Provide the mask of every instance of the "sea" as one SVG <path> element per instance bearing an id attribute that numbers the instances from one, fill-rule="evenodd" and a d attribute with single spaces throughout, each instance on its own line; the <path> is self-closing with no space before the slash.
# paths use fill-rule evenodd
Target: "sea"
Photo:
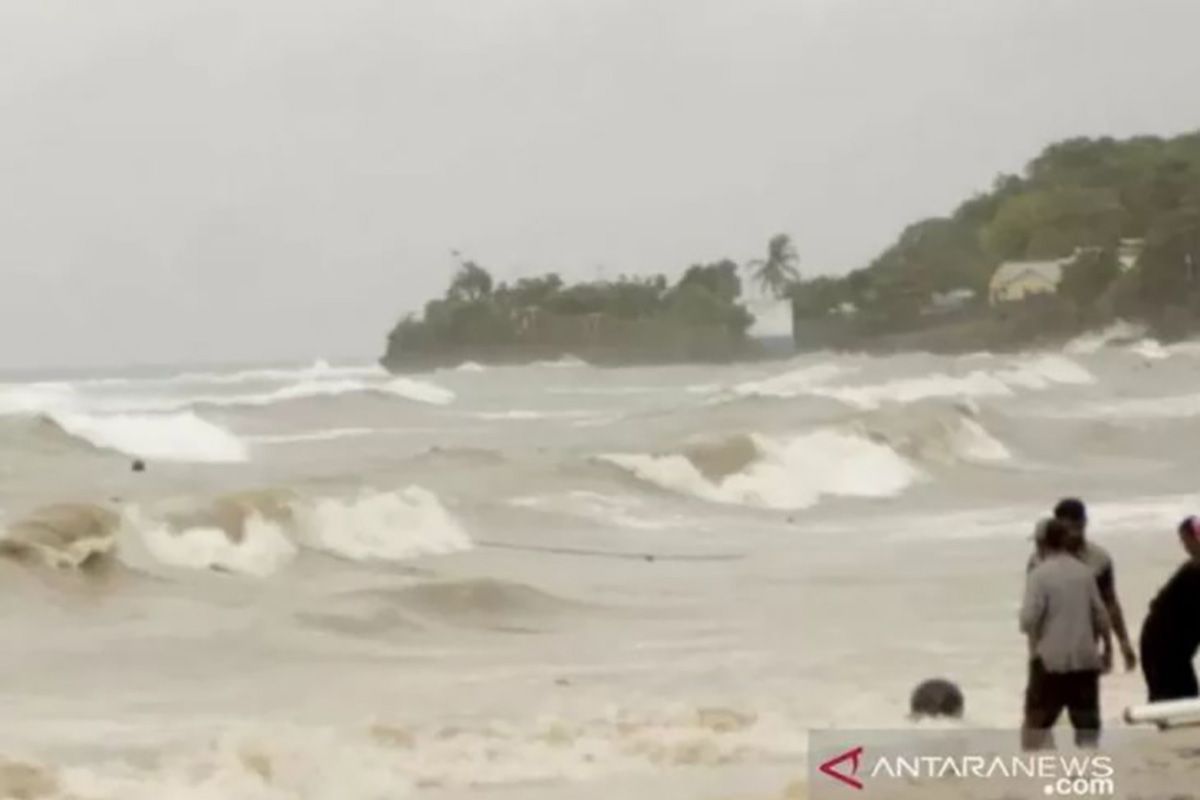
<path id="1" fill-rule="evenodd" d="M 62 800 L 386 800 L 394 798 L 778 798 L 802 796 L 808 735 L 814 729 L 904 728 L 910 690 L 924 678 L 947 677 L 962 686 L 969 726 L 1013 729 L 1019 722 L 1026 653 L 1016 620 L 1033 525 L 1064 495 L 1089 502 L 1092 539 L 1113 553 L 1118 589 L 1135 634 L 1154 591 L 1183 559 L 1173 528 L 1199 508 L 1200 343 L 1162 344 L 1125 324 L 1047 351 L 1006 354 L 860 356 L 820 353 L 749 364 L 598 369 L 576 359 L 498 368 L 471 363 L 420 375 L 390 375 L 375 364 L 318 363 L 260 368 L 0 379 L 0 796 Z M 1137 673 L 1110 675 L 1102 686 L 1106 720 L 1143 697 Z"/>

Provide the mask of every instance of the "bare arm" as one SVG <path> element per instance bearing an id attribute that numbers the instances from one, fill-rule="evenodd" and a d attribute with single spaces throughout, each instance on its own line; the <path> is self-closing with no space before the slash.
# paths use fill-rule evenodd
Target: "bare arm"
<path id="1" fill-rule="evenodd" d="M 1109 565 L 1100 575 L 1097 579 L 1097 587 L 1111 623 L 1111 630 L 1115 635 L 1120 646 L 1127 671 L 1137 667 L 1137 658 L 1129 636 L 1122 609 L 1115 587 L 1115 576 L 1113 567 Z M 1105 640 L 1111 642 L 1111 636 L 1106 634 Z M 1108 645 L 1111 652 L 1111 643 Z"/>

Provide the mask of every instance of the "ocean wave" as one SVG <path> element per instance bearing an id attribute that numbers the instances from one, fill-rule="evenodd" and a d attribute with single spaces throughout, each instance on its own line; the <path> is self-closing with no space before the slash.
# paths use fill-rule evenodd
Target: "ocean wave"
<path id="1" fill-rule="evenodd" d="M 568 354 L 554 360 L 546 360 L 534 362 L 532 366 L 544 368 L 580 368 L 590 366 L 587 362 L 573 355 Z"/>
<path id="2" fill-rule="evenodd" d="M 117 377 L 90 379 L 77 382 L 82 386 L 112 386 L 146 384 L 170 385 L 175 384 L 206 384 L 224 386 L 252 383 L 291 382 L 318 380 L 383 377 L 388 374 L 380 364 L 334 365 L 323 359 L 318 359 L 308 365 L 293 367 L 271 367 L 224 371 L 183 372 L 161 377 Z"/>
<path id="3" fill-rule="evenodd" d="M 1124 321 L 1118 321 L 1103 329 L 1083 334 L 1073 339 L 1064 346 L 1063 351 L 1070 355 L 1087 355 L 1094 354 L 1114 344 L 1131 343 L 1145 336 L 1146 330 L 1145 326 L 1134 324 Z"/>
<path id="4" fill-rule="evenodd" d="M 321 498 L 299 504 L 294 511 L 294 526 L 300 539 L 306 546 L 353 560 L 404 560 L 420 556 L 446 554 L 469 549 L 472 541 L 445 508 L 436 494 L 420 487 L 413 486 L 396 492 L 367 491 L 350 498 Z"/>
<path id="5" fill-rule="evenodd" d="M 78 394 L 74 388 L 67 384 L 38 383 L 34 384 L 0 384 L 0 416 L 35 415 L 50 409 L 66 407 L 77 400 Z"/>
<path id="6" fill-rule="evenodd" d="M 828 397 L 864 410 L 878 408 L 887 403 L 909 403 L 938 398 L 977 398 L 1013 396 L 1018 390 L 1039 391 L 1057 386 L 1090 384 L 1095 382 L 1094 376 L 1080 365 L 1063 356 L 1048 354 L 1023 360 L 1007 368 L 988 370 L 975 370 L 964 375 L 940 373 L 914 378 L 899 379 L 879 384 L 855 386 L 813 386 L 807 390 L 807 394 Z"/>
<path id="7" fill-rule="evenodd" d="M 824 363 L 811 366 L 798 368 L 769 378 L 739 383 L 731 389 L 735 395 L 777 398 L 792 398 L 807 394 L 815 387 L 826 385 L 832 380 L 854 372 L 855 368 L 844 365 L 829 363 Z M 704 393 L 710 386 L 689 387 L 688 392 Z"/>
<path id="8" fill-rule="evenodd" d="M 21 562 L 58 569 L 85 570 L 105 563 L 114 552 L 121 519 L 119 512 L 113 508 L 92 504 L 59 504 L 39 509 L 0 528 L 0 555 Z"/>
<path id="9" fill-rule="evenodd" d="M 265 393 L 223 396 L 219 395 L 201 396 L 165 401 L 150 400 L 146 407 L 153 409 L 169 409 L 196 406 L 235 407 L 263 407 L 291 401 L 364 393 L 395 397 L 432 405 L 447 405 L 455 400 L 455 393 L 431 382 L 408 378 L 395 378 L 383 383 L 366 382 L 359 380 L 321 381 L 304 381 Z"/>
<path id="10" fill-rule="evenodd" d="M 805 509 L 827 496 L 862 497 L 886 497 L 898 495 L 922 477 L 922 470 L 885 444 L 877 443 L 862 435 L 835 430 L 820 430 L 787 439 L 775 439 L 755 434 L 727 439 L 709 446 L 703 453 L 633 454 L 610 454 L 599 457 L 644 481 L 670 491 L 713 502 L 771 509 Z"/>
<path id="11" fill-rule="evenodd" d="M 414 486 L 396 491 L 364 491 L 352 496 L 307 496 L 292 490 L 247 492 L 206 499 L 164 501 L 154 504 L 105 505 L 86 504 L 53 506 L 36 511 L 7 525 L 0 536 L 0 555 L 53 568 L 79 569 L 114 558 L 134 570 L 156 574 L 168 570 L 213 570 L 257 577 L 268 577 L 291 563 L 303 547 L 354 560 L 402 560 L 449 553 L 471 548 L 471 540 L 433 492 Z"/>
<path id="12" fill-rule="evenodd" d="M 249 459 L 249 449 L 235 434 L 190 412 L 163 414 L 126 414 L 104 415 L 64 412 L 46 414 L 46 418 L 66 433 L 100 449 L 113 451 L 134 457 L 154 460 L 199 463 L 228 463 L 243 462 Z"/>
<path id="13" fill-rule="evenodd" d="M 1158 341 L 1150 338 L 1146 338 L 1138 341 L 1128 347 L 1129 352 L 1142 357 L 1148 361 L 1153 361 L 1164 360 L 1171 357 L 1171 352 Z"/>
<path id="14" fill-rule="evenodd" d="M 948 408 L 944 406 L 927 409 L 904 408 L 893 411 L 878 411 L 857 423 L 857 427 L 873 440 L 883 442 L 898 452 L 922 465 L 997 464 L 1012 460 L 1013 456 L 1009 448 L 984 427 L 976 417 L 977 411 L 963 403 Z"/>
<path id="15" fill-rule="evenodd" d="M 835 381 L 860 369 L 842 364 L 825 363 L 794 369 L 778 375 L 735 385 L 730 392 L 735 396 L 786 399 L 805 397 L 824 397 L 864 410 L 876 409 L 886 404 L 906 404 L 931 399 L 1000 397 L 1013 395 L 1019 390 L 1042 390 L 1060 385 L 1081 385 L 1093 383 L 1095 379 L 1084 367 L 1061 355 L 1046 354 L 1024 358 L 1004 368 L 978 369 L 962 374 L 939 372 L 916 377 L 902 378 L 875 384 L 846 385 Z M 710 387 L 696 387 L 697 392 Z"/>
<path id="16" fill-rule="evenodd" d="M 157 518 L 134 506 L 125 512 L 119 541 L 121 559 L 131 566 L 153 572 L 161 567 L 196 570 L 216 570 L 257 577 L 268 577 L 296 558 L 298 548 L 287 536 L 280 523 L 261 513 L 252 512 L 238 518 L 235 525 L 221 525 L 215 520 L 176 527 L 177 521 L 170 518 Z"/>

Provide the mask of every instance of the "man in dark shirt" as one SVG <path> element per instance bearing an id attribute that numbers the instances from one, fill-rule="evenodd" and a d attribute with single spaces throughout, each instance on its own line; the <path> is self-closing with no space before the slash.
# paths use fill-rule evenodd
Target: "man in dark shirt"
<path id="1" fill-rule="evenodd" d="M 1147 685 L 1150 702 L 1200 697 L 1200 690 L 1193 664 L 1200 642 L 1200 519 L 1189 517 L 1179 525 L 1178 534 L 1189 557 L 1153 600 L 1140 637 L 1143 672 Z"/>

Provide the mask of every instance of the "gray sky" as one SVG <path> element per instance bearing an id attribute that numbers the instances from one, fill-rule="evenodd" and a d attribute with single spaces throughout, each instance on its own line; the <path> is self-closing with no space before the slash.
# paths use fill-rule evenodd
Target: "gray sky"
<path id="1" fill-rule="evenodd" d="M 555 268 L 570 276 L 677 270 L 696 260 L 755 257 L 775 231 L 795 236 L 807 274 L 860 267 L 915 218 L 946 212 L 1001 171 L 1014 171 L 1052 139 L 1079 134 L 1173 133 L 1200 126 L 1200 4 L 1194 0 L 234 0 L 0 0 L 0 368 L 377 356 L 393 320 L 441 290 L 452 267 L 448 250 L 459 248 L 504 278 Z"/>

